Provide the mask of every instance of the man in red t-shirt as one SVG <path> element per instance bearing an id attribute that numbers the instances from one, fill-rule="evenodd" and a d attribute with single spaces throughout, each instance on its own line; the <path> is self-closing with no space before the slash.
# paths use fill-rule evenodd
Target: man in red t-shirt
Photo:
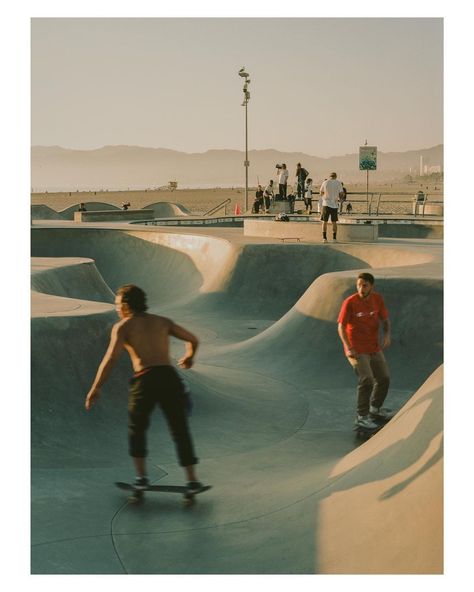
<path id="1" fill-rule="evenodd" d="M 375 279 L 371 273 L 359 273 L 356 284 L 357 292 L 344 300 L 338 316 L 338 333 L 343 344 L 346 357 L 358 376 L 357 403 L 357 416 L 356 423 L 362 427 L 375 428 L 374 418 L 389 419 L 392 414 L 387 410 L 382 408 L 388 391 L 390 380 L 388 367 L 382 349 L 389 347 L 391 340 L 391 329 L 387 310 L 381 295 L 373 291 Z M 379 329 L 381 324 L 383 331 L 383 337 L 381 347 L 379 343 Z"/>

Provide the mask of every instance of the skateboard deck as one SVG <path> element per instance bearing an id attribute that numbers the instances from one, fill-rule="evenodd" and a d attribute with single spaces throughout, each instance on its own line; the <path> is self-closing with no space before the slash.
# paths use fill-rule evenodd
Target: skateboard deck
<path id="1" fill-rule="evenodd" d="M 379 418 L 372 420 L 378 425 L 374 428 L 369 428 L 358 425 L 357 424 L 354 426 L 354 430 L 356 433 L 357 438 L 364 439 L 369 439 L 381 430 L 392 418 L 385 419 Z"/>
<path id="2" fill-rule="evenodd" d="M 187 486 L 169 485 L 150 485 L 145 488 L 137 488 L 132 484 L 124 482 L 116 482 L 115 485 L 120 489 L 131 492 L 131 494 L 128 499 L 131 503 L 135 503 L 142 501 L 145 492 L 180 493 L 183 497 L 183 502 L 188 505 L 194 503 L 194 497 L 198 494 L 209 490 L 213 486 L 207 485 L 203 486 L 200 489 L 192 491 L 187 488 Z"/>

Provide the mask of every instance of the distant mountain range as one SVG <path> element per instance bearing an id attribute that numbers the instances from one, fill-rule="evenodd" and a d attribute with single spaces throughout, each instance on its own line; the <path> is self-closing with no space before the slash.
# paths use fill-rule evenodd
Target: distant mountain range
<path id="1" fill-rule="evenodd" d="M 245 185 L 244 152 L 235 150 L 210 150 L 203 153 L 187 153 L 166 149 L 118 145 L 92 150 L 65 149 L 57 146 L 33 146 L 31 150 L 31 185 L 34 192 L 48 191 L 144 189 L 167 185 L 169 181 L 178 181 L 178 187 L 240 187 Z M 359 170 L 358 153 L 322 158 L 302 153 L 287 153 L 270 149 L 249 151 L 249 186 L 267 183 L 270 178 L 276 179 L 275 164 L 285 162 L 290 172 L 289 182 L 293 183 L 296 163 L 301 162 L 316 183 L 321 181 L 335 170 L 340 179 L 347 182 L 364 182 L 366 173 Z M 443 144 L 431 148 L 401 152 L 378 152 L 378 169 L 370 173 L 373 183 L 398 179 L 410 173 L 415 176 L 419 174 L 421 155 L 424 165 L 433 166 L 440 165 L 443 169 Z"/>

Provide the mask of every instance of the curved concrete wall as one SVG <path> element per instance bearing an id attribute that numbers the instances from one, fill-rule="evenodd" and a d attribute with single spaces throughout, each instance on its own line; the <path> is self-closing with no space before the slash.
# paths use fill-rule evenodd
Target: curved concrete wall
<path id="1" fill-rule="evenodd" d="M 161 218 L 181 216 L 187 216 L 192 215 L 192 212 L 187 208 L 181 204 L 168 202 L 154 202 L 144 207 L 143 209 L 154 209 L 154 218 Z"/>
<path id="2" fill-rule="evenodd" d="M 114 302 L 114 294 L 107 285 L 98 271 L 93 260 L 89 259 L 67 258 L 32 258 L 31 269 L 31 288 L 35 291 L 47 294 L 79 299 L 112 303 Z"/>
<path id="3" fill-rule="evenodd" d="M 58 220 L 65 219 L 64 216 L 48 206 L 42 204 L 40 205 L 31 205 L 31 220 L 50 220 L 54 219 Z"/>
<path id="4" fill-rule="evenodd" d="M 318 524 L 318 562 L 320 573 L 343 574 L 433 574 L 443 574 L 443 459 L 443 374 L 441 366 L 428 379 L 391 422 L 374 438 L 347 456 L 334 467 L 319 507 Z"/>

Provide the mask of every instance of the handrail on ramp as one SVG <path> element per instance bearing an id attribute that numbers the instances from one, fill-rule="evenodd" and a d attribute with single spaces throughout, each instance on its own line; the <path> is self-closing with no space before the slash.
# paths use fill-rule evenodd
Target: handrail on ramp
<path id="1" fill-rule="evenodd" d="M 223 202 L 216 206 L 215 206 L 208 211 L 203 214 L 204 217 L 211 215 L 215 213 L 221 209 L 224 208 L 224 215 L 227 215 L 227 205 L 230 204 L 231 200 L 230 197 L 223 201 Z"/>

